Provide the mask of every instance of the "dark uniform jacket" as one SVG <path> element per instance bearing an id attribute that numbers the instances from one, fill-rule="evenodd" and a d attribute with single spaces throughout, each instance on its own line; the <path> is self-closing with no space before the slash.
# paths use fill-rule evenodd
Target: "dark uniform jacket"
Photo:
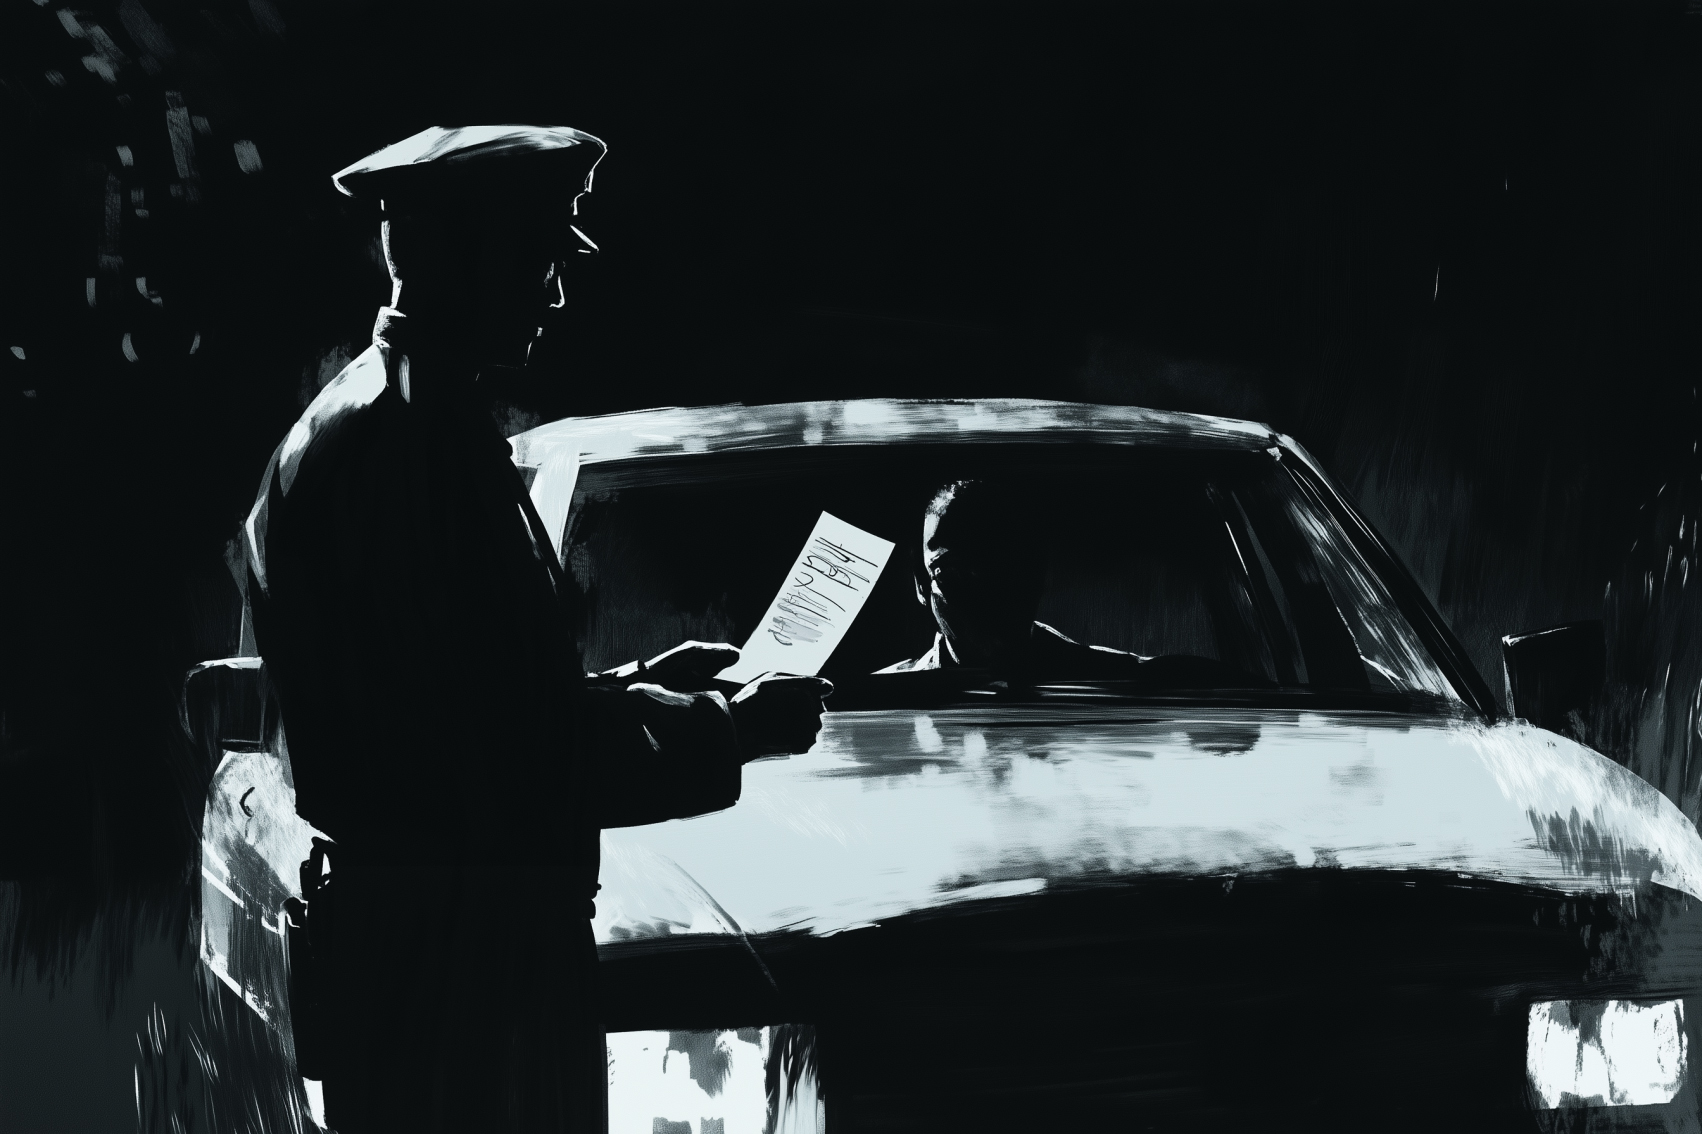
<path id="1" fill-rule="evenodd" d="M 530 503 L 506 441 L 474 402 L 470 380 L 404 401 L 399 385 L 401 317 L 393 317 L 374 344 L 321 392 L 275 453 L 247 526 L 255 639 L 278 690 L 300 816 L 331 836 L 336 899 L 334 1054 L 325 1075 L 330 1120 L 345 1134 L 367 1129 L 593 1129 L 605 1084 L 589 925 L 597 885 L 599 829 L 721 809 L 738 799 L 739 767 L 731 720 L 719 695 L 586 684 L 573 634 L 578 597 Z"/>

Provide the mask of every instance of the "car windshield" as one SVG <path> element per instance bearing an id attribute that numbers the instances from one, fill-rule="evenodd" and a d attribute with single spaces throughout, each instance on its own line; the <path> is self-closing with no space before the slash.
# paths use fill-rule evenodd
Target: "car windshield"
<path id="1" fill-rule="evenodd" d="M 1269 697 L 1347 704 L 1459 701 L 1455 691 L 1385 584 L 1323 502 L 1308 474 L 1272 453 L 1131 446 L 956 444 L 893 446 L 822 446 L 588 464 L 579 474 L 565 537 L 566 558 L 584 596 L 581 646 L 586 669 L 604 669 L 696 639 L 742 645 L 760 625 L 823 511 L 895 545 L 861 612 L 820 672 L 838 687 L 829 708 L 868 708 L 958 698 L 972 691 L 1091 689 L 1096 696 L 1252 700 Z M 981 641 L 1007 643 L 977 656 Z"/>

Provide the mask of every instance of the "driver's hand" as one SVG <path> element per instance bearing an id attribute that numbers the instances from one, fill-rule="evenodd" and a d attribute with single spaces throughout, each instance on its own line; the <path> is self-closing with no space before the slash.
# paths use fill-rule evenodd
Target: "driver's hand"
<path id="1" fill-rule="evenodd" d="M 741 652 L 729 644 L 688 641 L 653 658 L 641 665 L 635 661 L 605 672 L 602 676 L 649 682 L 677 692 L 692 692 L 713 689 L 715 675 L 736 662 Z"/>
<path id="2" fill-rule="evenodd" d="M 768 673 L 745 685 L 728 703 L 737 733 L 742 758 L 747 761 L 763 756 L 805 753 L 813 746 L 820 732 L 824 700 L 833 690 L 832 683 L 820 678 Z"/>

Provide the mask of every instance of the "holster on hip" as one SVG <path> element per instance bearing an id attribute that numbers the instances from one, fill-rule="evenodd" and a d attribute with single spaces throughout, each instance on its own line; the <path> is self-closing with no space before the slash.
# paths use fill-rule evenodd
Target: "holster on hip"
<path id="1" fill-rule="evenodd" d="M 301 898 L 291 897 L 285 903 L 290 1011 L 298 1070 L 303 1078 L 322 1081 L 325 1077 L 330 1030 L 327 1012 L 331 998 L 331 974 L 335 953 L 336 894 L 328 854 L 336 844 L 315 836 L 309 858 L 300 864 Z"/>

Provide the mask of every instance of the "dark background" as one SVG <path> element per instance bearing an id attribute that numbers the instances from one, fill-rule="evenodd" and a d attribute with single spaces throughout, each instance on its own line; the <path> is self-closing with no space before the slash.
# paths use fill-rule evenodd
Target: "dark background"
<path id="1" fill-rule="evenodd" d="M 609 141 L 583 225 L 605 250 L 575 283 L 571 315 L 542 341 L 529 371 L 490 376 L 495 411 L 511 431 L 560 416 L 658 405 L 870 396 L 1034 396 L 1195 410 L 1268 420 L 1314 453 L 1395 543 L 1497 689 L 1500 635 L 1582 617 L 1607 619 L 1614 698 L 1594 726 L 1596 743 L 1654 780 L 1696 818 L 1702 613 L 1686 583 L 1695 556 L 1702 6 L 1682 3 L 639 6 L 379 3 L 368 0 L 6 0 L 0 12 L 0 617 L 0 890 L 17 1010 L 0 1018 L 10 1080 L 0 1084 L 0 1121 L 77 1124 L 56 1107 L 30 1112 L 22 1067 L 65 1076 L 80 1039 L 52 1059 L 31 1039 L 73 1009 L 38 995 L 54 972 L 123 1017 L 125 972 L 142 940 L 176 940 L 187 926 L 197 820 L 178 798 L 185 760 L 170 708 L 189 664 L 234 652 L 224 552 L 273 448 L 313 393 L 367 342 L 375 309 L 388 298 L 373 216 L 334 193 L 330 173 L 425 126 L 513 121 L 573 124 Z"/>

